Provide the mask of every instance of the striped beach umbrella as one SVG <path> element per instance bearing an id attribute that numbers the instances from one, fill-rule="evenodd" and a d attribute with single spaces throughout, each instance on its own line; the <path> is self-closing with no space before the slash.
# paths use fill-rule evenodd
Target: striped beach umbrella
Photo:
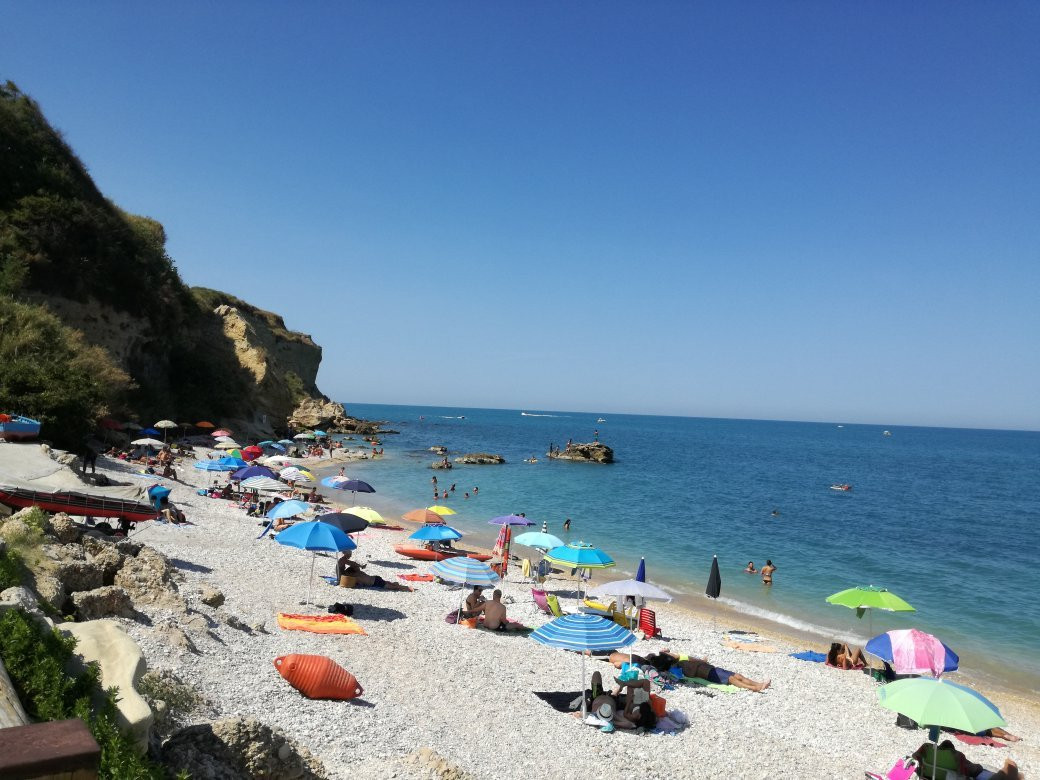
<path id="1" fill-rule="evenodd" d="M 284 481 L 312 483 L 316 481 L 313 474 L 306 469 L 299 467 L 294 467 L 290 466 L 281 470 L 278 477 Z"/>
<path id="2" fill-rule="evenodd" d="M 626 647 L 636 642 L 637 638 L 634 633 L 605 618 L 594 615 L 582 614 L 563 615 L 536 629 L 531 635 L 532 639 L 544 645 L 580 652 L 582 661 L 581 689 L 582 695 L 582 719 L 586 716 L 585 693 L 585 651 L 601 652 Z"/>
<path id="3" fill-rule="evenodd" d="M 435 576 L 448 581 L 468 586 L 480 585 L 484 587 L 496 584 L 499 580 L 499 575 L 490 568 L 486 563 L 464 556 L 459 556 L 439 561 L 433 564 L 431 571 Z"/>
<path id="4" fill-rule="evenodd" d="M 245 478 L 241 483 L 241 488 L 248 490 L 253 490 L 267 492 L 279 492 L 286 489 L 286 484 L 278 480 L 264 476 L 253 476 Z"/>

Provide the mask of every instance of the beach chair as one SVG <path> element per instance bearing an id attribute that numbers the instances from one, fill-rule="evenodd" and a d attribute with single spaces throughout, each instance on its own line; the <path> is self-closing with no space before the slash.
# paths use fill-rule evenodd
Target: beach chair
<path id="1" fill-rule="evenodd" d="M 555 594 L 546 594 L 546 600 L 551 614 L 555 617 L 561 617 L 566 614 L 560 606 L 558 598 Z"/>
<path id="2" fill-rule="evenodd" d="M 536 604 L 541 610 L 547 614 L 552 615 L 553 613 L 548 603 L 546 591 L 538 589 L 532 588 L 531 593 Z"/>
<path id="3" fill-rule="evenodd" d="M 920 763 L 917 771 L 920 777 L 938 780 L 966 780 L 968 769 L 962 763 L 961 758 L 954 749 L 940 746 L 936 754 L 934 745 L 929 743 L 924 745 L 914 754 Z"/>
<path id="4" fill-rule="evenodd" d="M 661 630 L 656 626 L 656 615 L 655 611 L 645 608 L 641 608 L 639 612 L 639 622 L 638 627 L 644 634 L 647 638 L 654 638 L 662 636 Z"/>

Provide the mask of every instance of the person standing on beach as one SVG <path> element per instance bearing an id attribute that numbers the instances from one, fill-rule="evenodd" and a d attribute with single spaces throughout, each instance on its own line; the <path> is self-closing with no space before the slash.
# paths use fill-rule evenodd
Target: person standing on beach
<path id="1" fill-rule="evenodd" d="M 776 568 L 768 558 L 766 564 L 761 569 L 762 580 L 764 585 L 772 585 L 772 576 L 776 569 Z"/>

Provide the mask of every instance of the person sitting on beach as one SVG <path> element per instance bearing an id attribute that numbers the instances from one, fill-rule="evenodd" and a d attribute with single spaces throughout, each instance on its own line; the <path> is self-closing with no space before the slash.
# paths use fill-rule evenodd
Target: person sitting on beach
<path id="1" fill-rule="evenodd" d="M 168 497 L 163 497 L 160 502 L 160 512 L 162 517 L 168 522 L 178 524 L 188 522 L 185 514 L 169 501 Z"/>
<path id="2" fill-rule="evenodd" d="M 501 631 L 519 631 L 525 629 L 522 625 L 515 623 L 510 623 L 507 619 L 507 610 L 505 606 L 501 601 L 502 593 L 501 589 L 496 589 L 493 593 L 493 597 L 491 601 L 484 602 L 482 609 L 484 616 L 484 626 L 489 629 Z"/>
<path id="3" fill-rule="evenodd" d="M 385 590 L 404 591 L 411 591 L 410 587 L 394 582 L 389 582 L 377 575 L 370 575 L 362 571 L 363 566 L 352 560 L 350 550 L 343 552 L 337 562 L 337 578 L 344 576 L 354 578 L 358 586 L 380 588 Z"/>
<path id="4" fill-rule="evenodd" d="M 948 769 L 968 778 L 980 780 L 1018 780 L 1025 777 L 1018 770 L 1017 764 L 1012 759 L 1006 759 L 1002 768 L 995 772 L 989 770 L 968 760 L 964 754 L 955 748 L 949 740 L 944 740 L 938 747 L 937 754 L 933 742 L 925 742 L 913 753 L 913 758 L 917 760 L 923 777 L 931 777 L 933 773 L 933 761 L 939 769 Z M 945 771 L 939 776 L 946 776 Z"/>
<path id="5" fill-rule="evenodd" d="M 651 684 L 649 680 L 632 680 L 624 682 L 618 681 L 618 685 L 609 693 L 604 693 L 600 673 L 595 671 L 591 679 L 591 688 L 585 692 L 586 701 L 591 701 L 594 710 L 591 714 L 599 719 L 597 723 L 602 723 L 602 716 L 595 710 L 602 701 L 607 703 L 609 709 L 613 704 L 614 713 L 609 725 L 602 728 L 603 731 L 611 731 L 617 728 L 628 730 L 640 728 L 648 730 L 657 725 L 657 719 L 650 702 Z M 573 717 L 582 718 L 581 711 L 573 713 Z M 624 688 L 629 689 L 622 695 Z"/>
<path id="6" fill-rule="evenodd" d="M 163 466 L 162 477 L 171 479 L 175 481 L 179 481 L 176 470 L 173 468 L 172 461 L 167 461 Z"/>
<path id="7" fill-rule="evenodd" d="M 753 561 L 749 561 L 743 572 L 750 573 L 757 573 L 757 569 L 756 569 Z"/>
<path id="8" fill-rule="evenodd" d="M 486 599 L 482 594 L 483 586 L 475 585 L 471 593 L 466 597 L 463 614 L 463 617 L 473 617 L 479 615 L 483 609 L 486 603 Z"/>
<path id="9" fill-rule="evenodd" d="M 835 642 L 831 644 L 830 650 L 828 651 L 826 664 L 833 667 L 845 670 L 857 670 L 865 668 L 868 664 L 860 648 L 850 648 L 848 644 Z"/>
<path id="10" fill-rule="evenodd" d="M 224 499 L 231 499 L 233 495 L 233 489 L 230 481 L 223 485 L 223 486 L 220 490 L 220 497 Z"/>
<path id="11" fill-rule="evenodd" d="M 666 648 L 658 653 L 650 656 L 645 659 L 648 664 L 660 672 L 666 672 L 677 666 L 681 669 L 685 677 L 701 679 L 714 683 L 725 685 L 729 684 L 741 688 L 761 693 L 770 686 L 771 680 L 759 682 L 713 665 L 705 659 L 673 654 Z"/>

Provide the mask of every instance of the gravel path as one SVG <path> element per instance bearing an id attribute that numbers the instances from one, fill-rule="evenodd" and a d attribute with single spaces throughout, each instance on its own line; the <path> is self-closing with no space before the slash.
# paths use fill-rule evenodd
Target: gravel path
<path id="1" fill-rule="evenodd" d="M 441 619 L 459 600 L 459 591 L 434 583 L 417 583 L 413 593 L 337 589 L 318 581 L 313 586 L 318 613 L 331 601 L 350 601 L 369 636 L 332 636 L 282 631 L 274 621 L 277 611 L 310 611 L 302 605 L 310 554 L 256 537 L 262 528 L 228 502 L 196 496 L 195 486 L 207 484 L 213 475 L 186 469 L 171 496 L 195 525 L 145 524 L 133 537 L 165 553 L 185 577 L 180 589 L 191 607 L 206 618 L 187 630 L 199 653 L 172 646 L 160 629 L 174 613 L 145 610 L 153 624 L 125 622 L 153 667 L 171 668 L 206 694 L 220 716 L 250 716 L 280 728 L 321 757 L 332 776 L 347 778 L 426 777 L 429 771 L 404 759 L 425 746 L 437 752 L 468 776 L 479 778 L 564 776 L 607 779 L 643 777 L 862 778 L 864 770 L 885 770 L 923 741 L 925 734 L 895 727 L 895 715 L 877 705 L 876 684 L 864 674 L 838 671 L 789 658 L 786 653 L 802 649 L 769 639 L 782 650 L 776 654 L 745 653 L 722 646 L 723 635 L 699 617 L 666 604 L 656 610 L 667 641 L 639 641 L 633 652 L 644 654 L 663 648 L 705 656 L 717 665 L 772 684 L 768 692 L 703 695 L 686 688 L 667 693 L 668 707 L 685 713 L 692 725 L 678 735 L 603 734 L 549 708 L 531 692 L 579 689 L 580 656 L 540 645 L 526 638 L 458 628 Z M 290 652 L 328 655 L 355 675 L 365 690 L 363 701 L 335 702 L 306 700 L 280 677 L 271 661 Z M 961 746 L 971 759 L 996 769 L 1009 754 L 1030 777 L 1040 772 L 1040 719 L 1036 702 L 998 699 L 1010 728 L 1025 740 L 1007 749 Z M 392 549 L 407 533 L 370 530 L 361 537 L 356 559 L 369 562 L 367 571 L 394 580 L 399 573 L 427 571 L 429 564 L 402 560 Z M 536 627 L 545 621 L 514 569 L 503 588 L 511 617 Z M 212 586 L 225 593 L 226 603 L 216 610 L 200 603 L 199 588 Z M 239 631 L 224 622 L 230 614 L 249 626 L 262 624 L 268 633 Z M 332 573 L 333 558 L 319 556 L 315 574 Z M 119 465 L 101 458 L 98 465 L 118 477 Z M 590 660 L 588 670 L 611 671 L 606 664 Z M 379 494 L 365 498 L 381 510 Z"/>

